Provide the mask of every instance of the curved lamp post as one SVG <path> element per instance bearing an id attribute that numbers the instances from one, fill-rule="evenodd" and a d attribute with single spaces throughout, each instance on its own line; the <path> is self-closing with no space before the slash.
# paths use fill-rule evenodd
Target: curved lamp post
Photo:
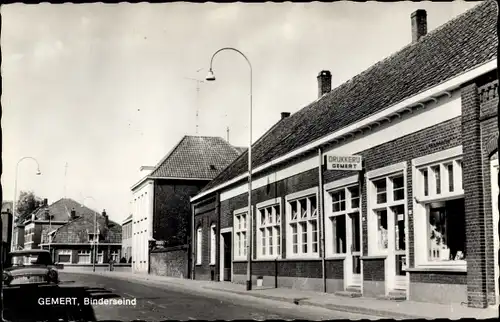
<path id="1" fill-rule="evenodd" d="M 17 162 L 16 167 L 15 186 L 14 190 L 13 207 L 12 212 L 13 216 L 12 227 L 12 234 L 11 249 L 15 251 L 15 245 L 18 246 L 14 242 L 14 230 L 16 217 L 16 212 L 17 204 L 16 200 L 17 196 L 17 186 L 18 178 L 19 166 L 22 161 L 27 159 L 32 160 L 37 164 L 37 168 L 36 175 L 41 175 L 40 166 L 38 162 L 35 158 L 27 156 L 22 158 Z"/>
<path id="2" fill-rule="evenodd" d="M 251 196 L 252 188 L 252 141 L 252 75 L 252 67 L 250 62 L 248 58 L 240 51 L 234 48 L 230 47 L 225 47 L 215 52 L 212 57 L 210 62 L 210 66 L 208 74 L 206 78 L 207 81 L 215 81 L 215 77 L 213 71 L 213 61 L 215 56 L 219 53 L 223 51 L 228 50 L 233 51 L 240 54 L 247 62 L 250 69 L 250 94 L 249 117 L 249 134 L 248 157 L 248 212 L 247 241 L 247 274 L 246 289 L 251 291 L 252 287 L 251 273 L 252 251 L 252 238 L 253 240 L 252 231 L 253 218 L 252 213 L 252 200 Z"/>
<path id="3" fill-rule="evenodd" d="M 93 272 L 95 272 L 95 263 L 97 259 L 97 254 L 98 248 L 97 250 L 98 244 L 98 236 L 96 241 L 95 239 L 97 234 L 97 213 L 95 210 L 94 219 L 94 239 L 92 245 L 92 256 Z M 89 196 L 87 197 L 85 197 L 82 202 L 81 208 L 83 208 L 85 204 L 85 200 L 90 199 L 92 199 L 95 203 L 96 201 L 93 197 Z"/>

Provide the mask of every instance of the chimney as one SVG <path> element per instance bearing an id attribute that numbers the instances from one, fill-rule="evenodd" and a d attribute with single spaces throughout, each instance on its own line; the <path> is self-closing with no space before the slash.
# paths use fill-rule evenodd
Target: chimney
<path id="1" fill-rule="evenodd" d="M 325 94 L 331 91 L 331 81 L 332 77 L 330 71 L 324 70 L 319 73 L 317 77 L 318 83 L 318 98 L 322 97 Z"/>
<path id="2" fill-rule="evenodd" d="M 418 41 L 418 40 L 427 34 L 427 14 L 425 10 L 421 9 L 419 9 L 412 13 L 411 16 L 412 41 L 413 43 Z"/>
<path id="3" fill-rule="evenodd" d="M 70 218 L 73 219 L 77 218 L 76 217 L 76 212 L 74 208 L 71 210 Z"/>
<path id="4" fill-rule="evenodd" d="M 102 212 L 102 216 L 104 217 L 105 221 L 105 226 L 106 228 L 109 227 L 109 218 L 105 210 L 105 208 Z"/>
<path id="5" fill-rule="evenodd" d="M 48 205 L 48 199 L 46 198 L 44 198 L 43 203 L 44 207 L 47 207 Z"/>
<path id="6" fill-rule="evenodd" d="M 291 113 L 289 112 L 281 112 L 281 120 L 282 120 L 290 116 Z"/>

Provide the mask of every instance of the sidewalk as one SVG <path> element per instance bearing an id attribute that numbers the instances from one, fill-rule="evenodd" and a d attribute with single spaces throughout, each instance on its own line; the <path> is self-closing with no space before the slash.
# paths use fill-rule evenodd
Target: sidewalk
<path id="1" fill-rule="evenodd" d="M 236 294 L 258 298 L 293 303 L 300 305 L 314 306 L 332 310 L 379 316 L 383 318 L 406 319 L 421 318 L 436 319 L 434 318 L 458 319 L 467 317 L 481 319 L 498 318 L 498 312 L 497 308 L 477 309 L 471 308 L 461 305 L 448 305 L 409 301 L 398 302 L 368 298 L 350 298 L 337 296 L 333 294 L 298 290 L 285 288 L 254 287 L 253 291 L 246 291 L 245 285 L 226 282 L 200 281 L 161 276 L 123 272 L 80 272 L 84 274 L 98 274 L 128 280 L 134 280 L 163 285 L 172 285 L 200 293 L 206 293 L 212 291 Z"/>

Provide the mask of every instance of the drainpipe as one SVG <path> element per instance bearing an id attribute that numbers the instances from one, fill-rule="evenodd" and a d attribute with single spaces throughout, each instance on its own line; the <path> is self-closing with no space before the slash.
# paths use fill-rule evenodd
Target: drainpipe
<path id="1" fill-rule="evenodd" d="M 195 278 L 195 251 L 194 238 L 195 230 L 194 232 L 195 226 L 195 206 L 193 203 L 191 206 L 192 215 L 191 218 L 191 240 L 190 244 L 191 250 L 191 279 L 194 280 Z"/>
<path id="2" fill-rule="evenodd" d="M 326 259 L 325 242 L 325 228 L 324 230 L 325 224 L 323 206 L 324 203 L 323 198 L 323 156 L 322 149 L 318 147 L 318 159 L 319 189 L 318 212 L 319 217 L 320 221 L 321 241 L 321 247 L 322 267 L 323 287 L 323 291 L 325 294 L 327 289 L 326 284 L 326 262 L 325 257 Z"/>
<path id="3" fill-rule="evenodd" d="M 215 245 L 216 249 L 215 253 L 216 255 L 215 262 L 215 268 L 219 275 L 219 282 L 221 279 L 220 272 L 220 246 L 221 232 L 220 234 L 221 229 L 221 225 L 220 204 L 220 193 L 217 192 L 215 202 L 216 202 L 215 209 L 215 213 L 217 217 L 216 238 L 215 236 L 216 241 Z"/>

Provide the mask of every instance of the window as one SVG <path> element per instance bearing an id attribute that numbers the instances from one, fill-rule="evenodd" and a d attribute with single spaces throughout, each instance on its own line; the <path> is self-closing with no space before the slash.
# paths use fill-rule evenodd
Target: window
<path id="1" fill-rule="evenodd" d="M 216 228 L 215 224 L 212 224 L 210 230 L 211 234 L 210 253 L 210 265 L 215 265 L 216 259 Z"/>
<path id="2" fill-rule="evenodd" d="M 112 260 L 116 263 L 119 263 L 119 251 L 117 250 L 113 251 L 112 251 L 110 256 L 110 260 Z"/>
<path id="3" fill-rule="evenodd" d="M 103 252 L 104 251 L 101 251 L 97 253 L 97 263 L 101 263 L 102 265 L 103 261 L 103 257 L 104 259 Z"/>
<path id="4" fill-rule="evenodd" d="M 202 229 L 201 227 L 197 229 L 196 240 L 196 265 L 201 265 L 202 263 Z"/>
<path id="5" fill-rule="evenodd" d="M 261 258 L 275 258 L 281 256 L 281 243 L 280 239 L 281 225 L 281 212 L 279 203 L 268 206 L 258 206 L 257 231 L 257 255 Z"/>
<path id="6" fill-rule="evenodd" d="M 90 264 L 91 262 L 91 251 L 89 250 L 85 250 L 81 251 L 78 251 L 78 263 L 81 264 Z"/>
<path id="7" fill-rule="evenodd" d="M 291 252 L 290 257 L 305 256 L 318 256 L 318 217 L 316 193 L 309 189 L 304 195 L 310 194 L 305 197 L 298 196 L 292 200 L 287 200 L 288 210 L 288 227 L 287 231 L 291 236 Z M 342 203 L 340 200 L 338 204 L 340 208 Z M 317 191 L 317 189 L 312 190 Z"/>
<path id="8" fill-rule="evenodd" d="M 245 260 L 247 256 L 247 219 L 248 209 L 244 209 L 239 211 L 235 212 L 234 219 L 234 225 L 235 247 L 235 259 L 241 260 Z"/>
<path id="9" fill-rule="evenodd" d="M 404 247 L 406 242 L 405 225 L 405 217 L 406 195 L 404 171 L 407 163 L 403 162 L 384 168 L 373 171 L 379 176 L 374 178 L 367 175 L 371 182 L 368 188 L 368 202 L 369 206 L 368 217 L 368 228 L 369 250 L 370 254 L 386 253 L 389 249 L 405 254 L 405 248 L 400 249 L 397 247 Z"/>
<path id="10" fill-rule="evenodd" d="M 59 263 L 71 263 L 72 250 L 58 250 L 57 253 L 57 260 L 55 260 Z"/>
<path id="11" fill-rule="evenodd" d="M 461 147 L 439 152 L 436 157 L 428 156 L 413 160 L 414 165 L 417 176 L 414 181 L 414 190 L 417 203 L 414 210 L 415 242 L 415 250 L 416 266 L 439 266 L 445 268 L 451 268 L 466 269 L 464 196 L 462 174 Z"/>

